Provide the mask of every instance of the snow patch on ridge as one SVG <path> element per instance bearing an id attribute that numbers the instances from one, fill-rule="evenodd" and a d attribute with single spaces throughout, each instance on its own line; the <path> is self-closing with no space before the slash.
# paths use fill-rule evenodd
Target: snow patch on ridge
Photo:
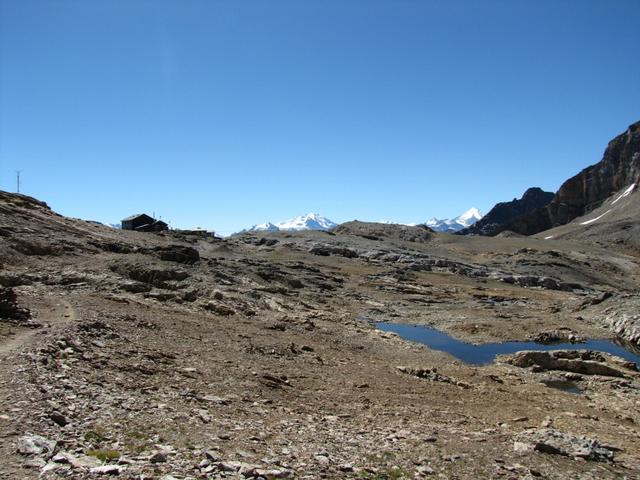
<path id="1" fill-rule="evenodd" d="M 611 209 L 610 209 L 605 212 L 597 217 L 584 222 L 581 222 L 580 225 L 587 225 L 595 222 L 603 217 L 610 212 L 611 212 Z"/>
<path id="2" fill-rule="evenodd" d="M 636 183 L 633 183 L 619 196 L 610 204 L 613 205 L 619 201 L 621 199 L 631 194 L 635 188 L 636 187 Z"/>

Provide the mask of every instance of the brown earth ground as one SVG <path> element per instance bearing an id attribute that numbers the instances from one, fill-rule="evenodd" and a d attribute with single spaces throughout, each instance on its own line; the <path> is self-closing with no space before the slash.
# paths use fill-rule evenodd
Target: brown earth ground
<path id="1" fill-rule="evenodd" d="M 29 198 L 1 193 L 0 198 L 0 284 L 13 289 L 41 328 L 0 323 L 0 478 L 92 478 L 101 475 L 98 465 L 117 466 L 110 472 L 123 479 L 250 478 L 640 478 L 640 378 L 628 368 L 622 377 L 577 375 L 582 395 L 549 388 L 542 381 L 563 374 L 497 363 L 481 367 L 469 366 L 449 355 L 377 330 L 368 320 L 431 325 L 469 342 L 528 339 L 541 332 L 567 327 L 584 337 L 603 338 L 612 335 L 599 312 L 635 296 L 640 282 L 640 259 L 631 253 L 582 242 L 528 238 L 468 238 L 394 226 L 353 223 L 333 233 L 312 232 L 241 235 L 224 240 L 178 233 L 148 234 L 120 231 L 88 222 L 61 217 Z M 615 450 L 615 461 L 594 461 L 574 456 L 513 449 L 524 430 L 544 427 L 594 439 Z M 27 455 L 18 452 L 21 438 L 35 434 L 57 442 L 55 452 Z M 421 379 L 396 367 L 428 368 L 433 373 Z M 199 260 L 180 255 L 184 246 L 198 251 Z"/>

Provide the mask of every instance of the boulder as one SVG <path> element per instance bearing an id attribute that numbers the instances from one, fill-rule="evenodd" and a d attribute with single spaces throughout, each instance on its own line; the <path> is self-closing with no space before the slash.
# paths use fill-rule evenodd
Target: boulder
<path id="1" fill-rule="evenodd" d="M 17 296 L 12 288 L 4 288 L 0 287 L 0 319 L 16 320 L 22 322 L 28 321 L 31 317 L 30 311 L 28 309 L 19 307 L 17 303 Z"/>
<path id="2" fill-rule="evenodd" d="M 152 288 L 150 284 L 145 283 L 134 280 L 126 280 L 121 282 L 119 286 L 122 290 L 132 293 L 138 293 L 149 292 Z"/>
<path id="3" fill-rule="evenodd" d="M 205 310 L 210 311 L 219 315 L 226 316 L 233 315 L 237 312 L 225 305 L 214 302 L 209 302 L 204 305 Z"/>
<path id="4" fill-rule="evenodd" d="M 640 346 L 640 314 L 631 310 L 627 311 L 621 311 L 613 312 L 606 316 L 605 321 L 609 328 L 619 336 L 636 345 Z"/>
<path id="5" fill-rule="evenodd" d="M 33 239 L 14 237 L 12 246 L 14 250 L 28 256 L 56 256 L 62 254 L 63 250 L 60 246 L 55 244 Z M 71 245 L 67 243 L 66 247 L 72 249 Z"/>
<path id="6" fill-rule="evenodd" d="M 403 366 L 396 367 L 399 372 L 429 381 L 446 383 L 464 388 L 468 390 L 471 386 L 452 377 L 450 377 L 440 374 L 435 367 L 429 368 Z"/>
<path id="7" fill-rule="evenodd" d="M 330 245 L 324 244 L 316 244 L 311 247 L 308 251 L 309 253 L 320 256 L 340 256 L 348 258 L 356 258 L 359 256 L 357 252 L 351 249 L 344 247 Z"/>
<path id="8" fill-rule="evenodd" d="M 530 340 L 534 342 L 543 344 L 566 343 L 581 343 L 585 342 L 585 338 L 573 331 L 568 329 L 560 329 L 558 330 L 549 330 L 541 332 L 531 337 Z"/>
<path id="9" fill-rule="evenodd" d="M 199 252 L 195 249 L 191 247 L 179 245 L 172 245 L 164 247 L 157 247 L 155 250 L 161 260 L 180 263 L 191 264 L 198 262 L 200 258 Z"/>
<path id="10" fill-rule="evenodd" d="M 48 457 L 52 456 L 56 448 L 57 442 L 35 434 L 21 436 L 17 443 L 17 452 L 23 455 L 45 455 Z"/>
<path id="11" fill-rule="evenodd" d="M 521 351 L 511 355 L 502 355 L 497 358 L 501 361 L 522 368 L 535 367 L 539 370 L 557 370 L 571 372 L 588 375 L 598 375 L 616 377 L 624 377 L 626 373 L 616 367 L 607 364 L 608 361 L 613 361 L 614 357 L 605 356 L 604 354 L 587 350 L 582 351 L 576 350 L 559 350 L 557 351 Z M 615 363 L 622 365 L 627 363 L 622 359 L 618 359 Z"/>
<path id="12" fill-rule="evenodd" d="M 137 263 L 119 263 L 111 266 L 111 270 L 126 278 L 140 282 L 153 285 L 159 288 L 163 287 L 165 281 L 180 281 L 189 277 L 189 274 L 184 270 L 173 268 L 162 268 L 158 266 L 148 265 Z"/>
<path id="13" fill-rule="evenodd" d="M 69 419 L 60 413 L 55 411 L 49 414 L 49 418 L 59 426 L 62 427 L 66 426 L 69 422 Z"/>
<path id="14" fill-rule="evenodd" d="M 426 243 L 431 241 L 434 231 L 425 225 L 409 226 L 405 225 L 368 222 L 356 221 L 358 220 L 344 223 L 336 227 L 333 231 L 338 235 L 352 235 L 375 241 L 382 240 L 397 240 L 418 243 Z"/>
<path id="15" fill-rule="evenodd" d="M 119 475 L 126 468 L 118 465 L 103 465 L 96 467 L 90 469 L 90 473 L 96 475 Z"/>
<path id="16" fill-rule="evenodd" d="M 30 285 L 39 279 L 37 275 L 32 274 L 28 273 L 2 273 L 0 276 L 0 286 L 9 287 L 14 287 L 24 285 Z"/>
<path id="17" fill-rule="evenodd" d="M 579 458 L 594 461 L 613 461 L 616 448 L 603 445 L 597 440 L 564 433 L 552 428 L 546 428 L 542 429 L 531 429 L 523 432 L 516 436 L 514 443 L 514 450 L 519 453 L 536 452 Z"/>
<path id="18" fill-rule="evenodd" d="M 155 451 L 149 459 L 149 462 L 154 463 L 166 463 L 168 460 L 168 456 L 166 452 L 164 451 Z"/>

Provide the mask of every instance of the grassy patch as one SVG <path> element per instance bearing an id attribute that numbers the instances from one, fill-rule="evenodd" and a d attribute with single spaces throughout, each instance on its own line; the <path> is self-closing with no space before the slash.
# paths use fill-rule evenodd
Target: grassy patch
<path id="1" fill-rule="evenodd" d="M 84 434 L 84 439 L 89 442 L 100 443 L 109 439 L 106 430 L 103 426 L 99 425 L 94 425 L 91 429 L 86 431 Z"/>
<path id="2" fill-rule="evenodd" d="M 126 439 L 124 443 L 126 450 L 131 453 L 138 455 L 145 451 L 151 441 L 151 435 L 141 430 L 136 430 L 132 429 L 125 432 Z"/>
<path id="3" fill-rule="evenodd" d="M 148 433 L 138 430 L 130 430 L 125 433 L 126 437 L 131 439 L 133 440 L 146 441 L 150 440 L 150 436 Z"/>
<path id="4" fill-rule="evenodd" d="M 88 450 L 87 455 L 95 457 L 104 462 L 111 460 L 115 460 L 120 458 L 120 454 L 117 450 L 99 449 L 94 450 Z"/>

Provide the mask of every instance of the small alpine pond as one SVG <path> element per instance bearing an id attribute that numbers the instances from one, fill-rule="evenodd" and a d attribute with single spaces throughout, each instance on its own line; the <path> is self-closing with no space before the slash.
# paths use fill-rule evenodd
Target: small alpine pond
<path id="1" fill-rule="evenodd" d="M 426 345 L 430 348 L 446 352 L 468 364 L 481 366 L 493 363 L 497 355 L 504 354 L 510 354 L 524 350 L 550 351 L 557 350 L 591 350 L 603 352 L 618 356 L 640 365 L 640 350 L 629 343 L 618 340 L 600 339 L 593 339 L 580 343 L 564 343 L 544 344 L 522 341 L 511 341 L 476 345 L 460 341 L 430 326 L 381 322 L 374 325 L 382 331 L 397 333 L 403 339 L 421 343 Z"/>

